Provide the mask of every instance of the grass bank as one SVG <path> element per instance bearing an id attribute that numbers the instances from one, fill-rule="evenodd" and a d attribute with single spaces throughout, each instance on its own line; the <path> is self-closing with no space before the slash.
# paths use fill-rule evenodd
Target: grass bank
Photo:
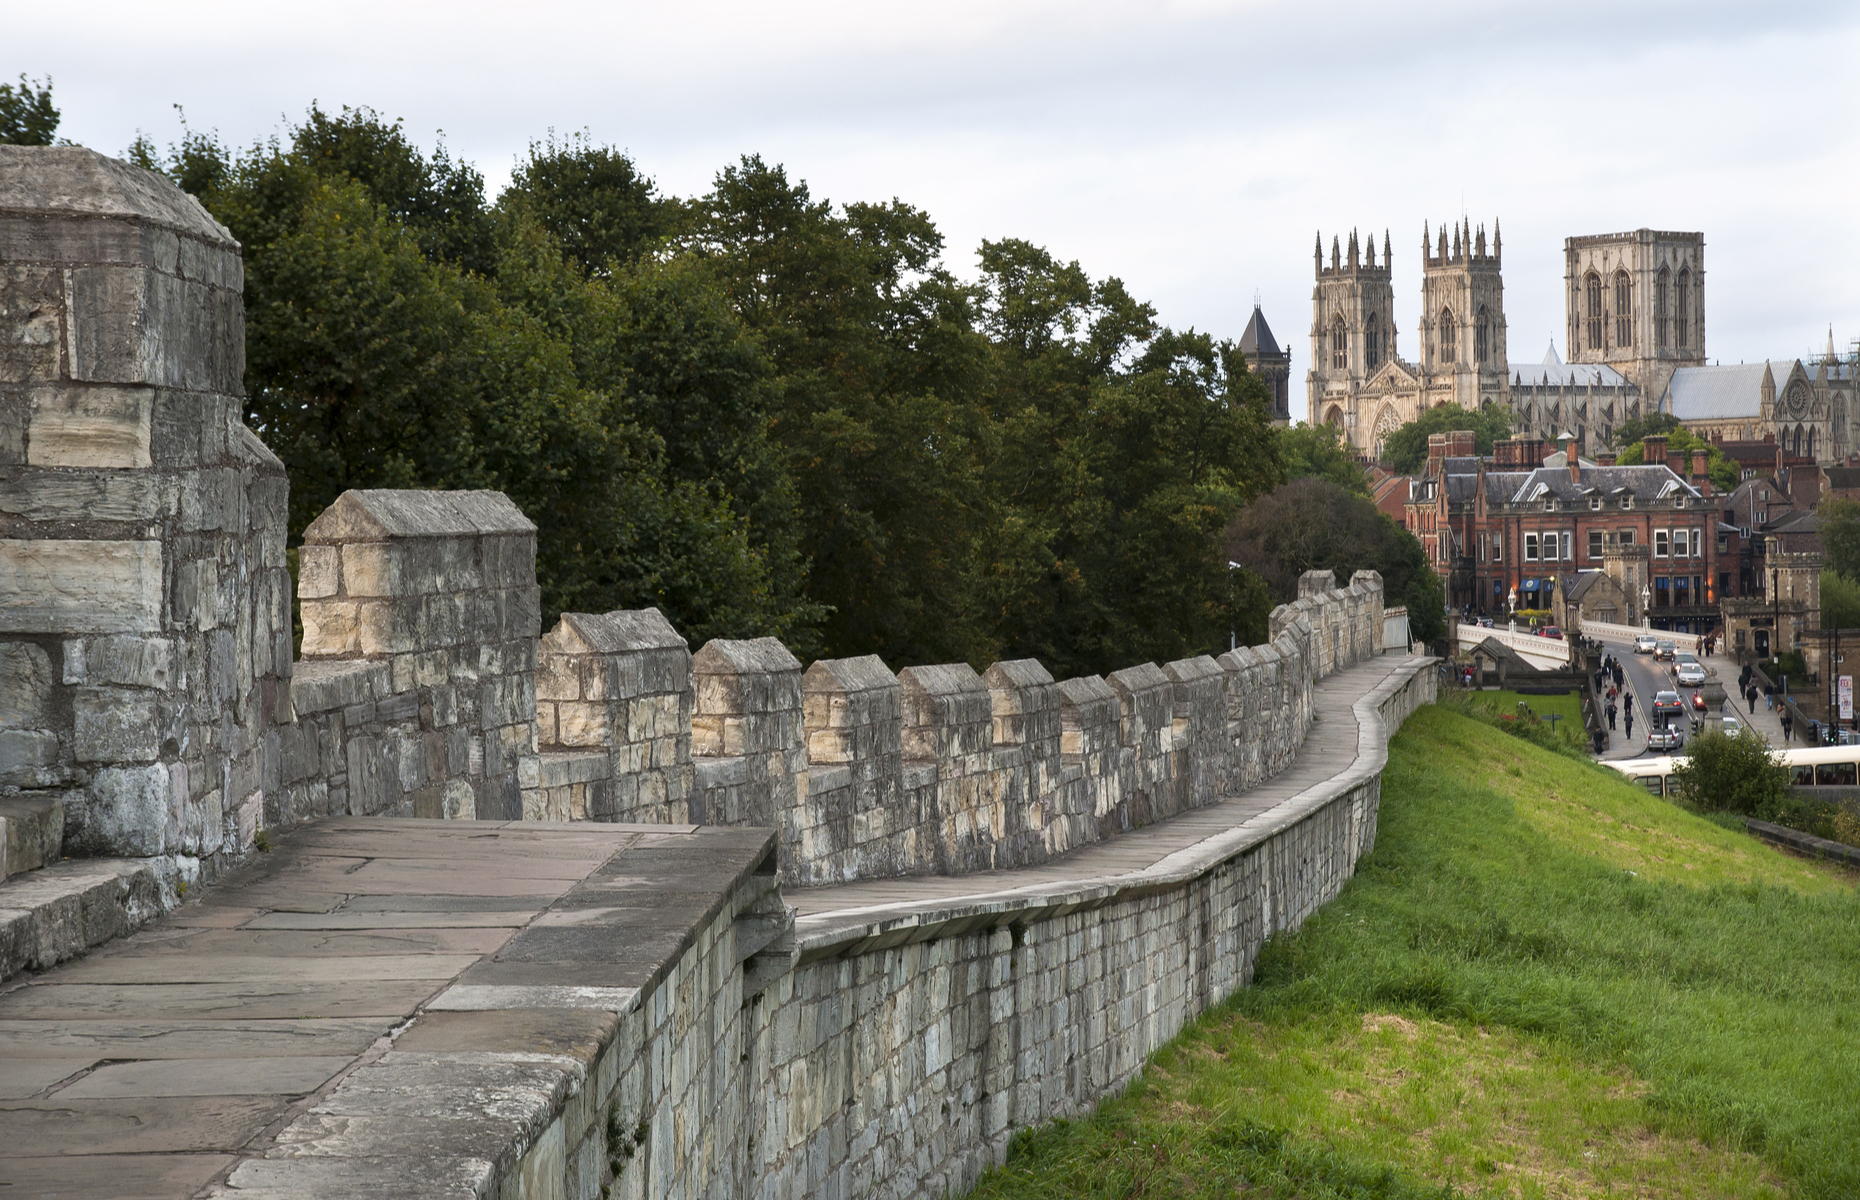
<path id="1" fill-rule="evenodd" d="M 1390 748 L 1377 849 L 1340 896 L 1296 934 L 1273 939 L 1262 954 L 1255 982 L 1156 1056 L 1140 1082 L 1087 1118 L 1022 1135 L 1006 1166 L 984 1177 L 978 1197 L 1396 1197 L 1441 1195 L 1731 1197 L 1860 1195 L 1860 906 L 1851 878 L 1826 865 L 1794 859 L 1655 798 L 1591 765 L 1549 752 L 1436 705 L 1414 715 Z"/>

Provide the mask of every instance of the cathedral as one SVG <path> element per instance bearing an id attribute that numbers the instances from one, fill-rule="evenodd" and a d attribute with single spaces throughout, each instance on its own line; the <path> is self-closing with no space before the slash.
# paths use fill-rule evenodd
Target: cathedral
<path id="1" fill-rule="evenodd" d="M 1421 247 L 1422 302 L 1414 360 L 1403 358 L 1396 348 L 1390 242 L 1386 231 L 1379 263 L 1371 236 L 1364 251 L 1353 231 L 1346 246 L 1334 235 L 1327 266 L 1319 235 L 1313 298 L 1312 366 L 1307 376 L 1310 421 L 1332 424 L 1361 455 L 1379 457 L 1388 435 L 1426 409 L 1448 404 L 1470 409 L 1502 405 L 1514 409 L 1519 434 L 1553 440 L 1568 432 L 1588 451 L 1608 443 L 1616 425 L 1647 410 L 1664 394 L 1675 369 L 1704 364 L 1702 234 L 1647 230 L 1565 240 L 1569 356 L 1566 363 L 1552 348 L 1541 362 L 1510 361 L 1503 304 L 1502 235 L 1495 221 L 1489 242 L 1484 228 L 1463 220 L 1432 233 L 1425 225 Z"/>

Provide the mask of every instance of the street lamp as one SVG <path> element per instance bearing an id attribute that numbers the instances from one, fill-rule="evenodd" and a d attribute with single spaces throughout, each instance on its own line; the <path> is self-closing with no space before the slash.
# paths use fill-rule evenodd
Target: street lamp
<path id="1" fill-rule="evenodd" d="M 1515 611 L 1518 597 L 1515 584 L 1510 588 L 1507 598 L 1507 610 L 1508 622 L 1513 633 L 1515 633 Z"/>
<path id="2" fill-rule="evenodd" d="M 1642 605 L 1641 621 L 1643 628 L 1651 628 L 1651 593 L 1648 585 L 1644 583 L 1642 588 L 1640 597 Z"/>
<path id="3" fill-rule="evenodd" d="M 1244 569 L 1243 565 L 1229 559 L 1227 566 L 1229 574 L 1230 608 L 1230 652 L 1237 650 L 1237 635 L 1231 611 L 1234 600 L 1232 571 Z"/>

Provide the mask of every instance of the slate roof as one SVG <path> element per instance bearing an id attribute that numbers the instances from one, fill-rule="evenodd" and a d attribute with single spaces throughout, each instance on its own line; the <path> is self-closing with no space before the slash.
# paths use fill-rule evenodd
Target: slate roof
<path id="1" fill-rule="evenodd" d="M 1268 325 L 1259 306 L 1256 304 L 1251 317 L 1240 339 L 1239 347 L 1243 354 L 1254 354 L 1266 356 L 1276 356 L 1283 353 Z"/>
<path id="2" fill-rule="evenodd" d="M 1514 386 L 1537 387 L 1596 386 L 1616 388 L 1632 387 L 1631 383 L 1621 374 L 1605 364 L 1568 364 L 1559 357 L 1553 341 L 1542 363 L 1532 364 L 1513 362 L 1507 364 Z"/>
<path id="3" fill-rule="evenodd" d="M 1573 582 L 1566 583 L 1564 587 L 1564 597 L 1567 602 L 1579 601 L 1605 573 L 1599 570 L 1580 571 Z"/>
<path id="4" fill-rule="evenodd" d="M 1770 370 L 1773 382 L 1780 388 L 1797 363 L 1793 360 L 1677 368 L 1669 383 L 1661 407 L 1683 421 L 1708 419 L 1754 417 L 1759 416 L 1763 375 L 1766 367 Z"/>
<path id="5" fill-rule="evenodd" d="M 1638 502 L 1650 502 L 1681 494 L 1696 500 L 1703 494 L 1664 465 L 1600 466 L 1580 458 L 1581 483 L 1571 481 L 1567 468 L 1559 463 L 1524 471 L 1490 471 L 1484 476 L 1485 498 L 1489 505 L 1540 502 L 1550 495 L 1562 500 L 1579 500 L 1598 494 L 1607 499 L 1618 499 L 1623 492 L 1631 493 Z M 1462 458 L 1446 460 L 1449 466 L 1445 479 L 1449 501 L 1470 501 L 1478 491 L 1477 459 Z M 1469 469 L 1452 469 L 1460 463 L 1469 464 Z"/>
<path id="6" fill-rule="evenodd" d="M 1831 489 L 1845 489 L 1860 488 L 1860 467 L 1832 466 L 1824 469 L 1828 485 Z"/>

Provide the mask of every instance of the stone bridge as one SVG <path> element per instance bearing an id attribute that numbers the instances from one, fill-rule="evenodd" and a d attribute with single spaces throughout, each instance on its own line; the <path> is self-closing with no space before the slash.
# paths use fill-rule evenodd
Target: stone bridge
<path id="1" fill-rule="evenodd" d="M 656 610 L 570 615 L 540 631 L 534 526 L 500 493 L 348 492 L 310 525 L 289 573 L 283 467 L 238 418 L 244 350 L 238 248 L 197 204 L 159 178 L 80 148 L 0 148 L 0 954 L 0 1184 L 76 1196 L 925 1197 L 966 1190 L 1017 1128 L 1076 1112 L 1121 1087 L 1183 1023 L 1247 982 L 1260 944 L 1330 899 L 1373 844 L 1386 739 L 1435 686 L 1428 659 L 1384 654 L 1381 580 L 1308 575 L 1262 647 L 1058 682 L 1036 661 L 903 667 L 869 657 L 802 664 L 773 638 L 690 646 Z"/>

